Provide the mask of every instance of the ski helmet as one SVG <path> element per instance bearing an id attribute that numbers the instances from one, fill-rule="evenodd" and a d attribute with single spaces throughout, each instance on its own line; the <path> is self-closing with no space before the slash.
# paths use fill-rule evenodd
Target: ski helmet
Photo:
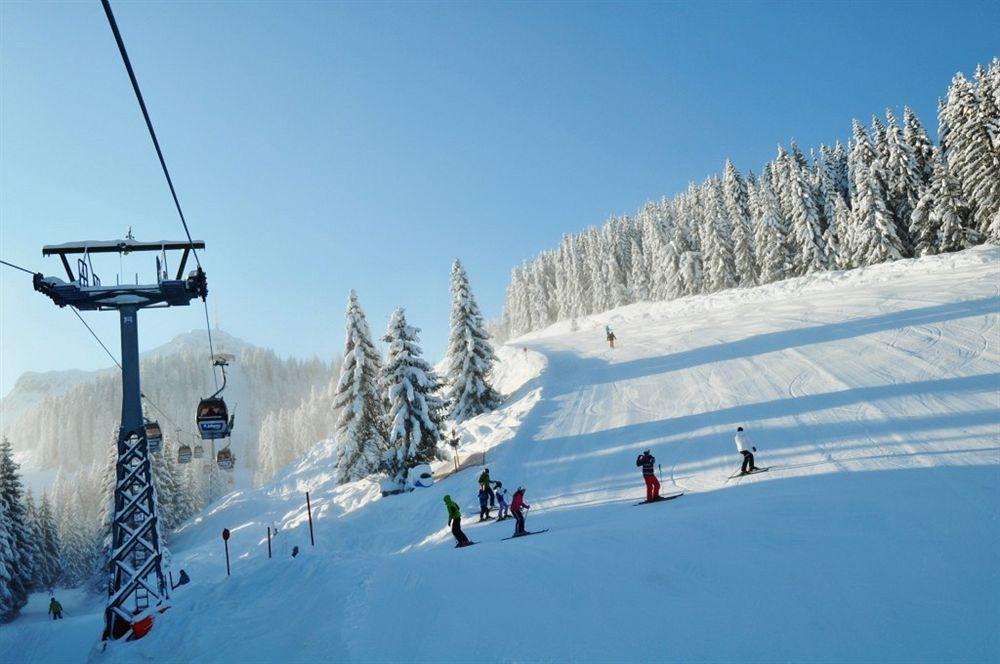
<path id="1" fill-rule="evenodd" d="M 742 426 L 738 426 L 737 429 L 738 432 L 742 432 L 743 431 L 743 427 Z"/>

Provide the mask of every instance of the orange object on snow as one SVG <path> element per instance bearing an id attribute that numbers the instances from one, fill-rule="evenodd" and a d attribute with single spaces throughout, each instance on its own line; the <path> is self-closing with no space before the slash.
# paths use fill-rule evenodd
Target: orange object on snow
<path id="1" fill-rule="evenodd" d="M 132 634 L 129 640 L 135 640 L 140 639 L 147 635 L 151 631 L 154 620 L 154 615 L 149 615 L 132 625 Z M 166 606 L 159 609 L 158 612 L 162 614 L 164 612 L 170 607 Z"/>
<path id="2" fill-rule="evenodd" d="M 151 629 L 153 624 L 153 616 L 150 615 L 137 622 L 132 625 L 132 639 L 140 639 L 147 635 Z"/>

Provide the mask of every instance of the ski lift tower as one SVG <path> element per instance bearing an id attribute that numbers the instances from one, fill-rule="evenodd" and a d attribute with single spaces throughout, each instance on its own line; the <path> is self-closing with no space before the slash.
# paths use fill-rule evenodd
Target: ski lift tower
<path id="1" fill-rule="evenodd" d="M 183 277 L 189 253 L 205 246 L 203 241 L 136 242 L 130 235 L 124 240 L 77 242 L 43 247 L 42 256 L 59 256 L 70 281 L 34 274 L 34 288 L 62 307 L 69 305 L 79 310 L 118 311 L 120 316 L 122 392 L 121 421 L 118 438 L 109 591 L 103 639 L 119 639 L 130 631 L 134 623 L 166 599 L 168 590 L 164 579 L 151 465 L 145 431 L 141 400 L 137 316 L 140 309 L 189 305 L 194 298 L 207 296 L 207 281 L 200 267 Z M 94 272 L 91 258 L 94 254 L 115 253 L 126 255 L 135 252 L 158 252 L 156 284 L 126 284 L 104 285 Z M 166 260 L 168 251 L 182 251 L 175 276 L 170 278 Z M 67 256 L 77 256 L 75 276 Z"/>

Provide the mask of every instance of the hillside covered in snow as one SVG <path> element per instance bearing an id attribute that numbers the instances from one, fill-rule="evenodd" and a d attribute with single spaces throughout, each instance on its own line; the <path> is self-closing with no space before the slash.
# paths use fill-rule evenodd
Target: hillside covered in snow
<path id="1" fill-rule="evenodd" d="M 454 460 L 439 462 L 435 486 L 384 499 L 371 479 L 336 486 L 334 445 L 320 443 L 263 488 L 230 493 L 180 529 L 171 540 L 173 574 L 185 568 L 193 582 L 174 591 L 170 607 L 143 641 L 112 645 L 100 661 L 195 661 L 211 655 L 229 661 L 708 661 L 731 660 L 848 661 L 989 661 L 1000 651 L 1000 583 L 994 565 L 1000 545 L 1000 343 L 1000 248 L 985 246 L 963 252 L 803 277 L 760 287 L 635 305 L 552 326 L 512 341 L 501 352 L 497 386 L 509 396 L 501 409 L 463 423 L 460 461 L 484 456 L 494 480 L 527 488 L 528 530 L 550 529 L 544 534 L 508 541 L 513 521 L 477 523 L 476 466 L 450 475 Z M 45 603 L 36 597 L 21 618 L 0 629 L 0 662 L 84 661 L 96 651 L 102 607 L 91 599 L 70 597 L 66 621 L 45 622 Z M 647 448 L 657 457 L 664 493 L 685 492 L 678 500 L 635 507 L 645 492 L 635 456 Z M 745 426 L 768 473 L 730 479 L 740 462 L 732 438 L 737 426 Z M 442 500 L 447 493 L 460 503 L 472 548 L 455 549 Z M 231 530 L 232 577 L 227 577 L 220 531 Z M 304 492 L 312 501 L 316 546 L 311 546 Z M 613 351 L 604 341 L 606 324 L 619 340 Z M 267 526 L 277 531 L 268 559 Z"/>

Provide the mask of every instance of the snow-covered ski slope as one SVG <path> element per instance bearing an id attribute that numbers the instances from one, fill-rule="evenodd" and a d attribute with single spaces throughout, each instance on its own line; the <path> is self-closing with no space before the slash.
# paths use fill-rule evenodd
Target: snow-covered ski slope
<path id="1" fill-rule="evenodd" d="M 1000 651 L 1000 395 L 1000 248 L 982 249 L 665 303 L 635 305 L 528 335 L 504 348 L 497 377 L 510 397 L 503 409 L 465 424 L 463 455 L 484 453 L 492 475 L 508 487 L 527 486 L 528 530 L 550 528 L 544 535 L 506 542 L 514 522 L 475 524 L 477 467 L 457 473 L 428 489 L 382 500 L 370 481 L 334 487 L 333 446 L 321 445 L 264 490 L 232 493 L 174 539 L 173 569 L 187 568 L 193 583 L 175 591 L 172 606 L 145 640 L 112 648 L 101 661 L 476 661 L 480 662 L 585 661 L 995 661 Z M 0 661 L 47 661 L 85 659 L 93 643 L 69 642 L 57 625 L 31 626 L 0 627 Z M 663 492 L 686 491 L 681 499 L 635 508 L 644 491 L 635 455 L 648 447 L 662 466 Z M 727 481 L 740 462 L 731 437 L 738 424 L 748 430 L 769 473 Z M 461 502 L 472 548 L 454 550 L 441 498 L 447 493 Z M 220 532 L 232 529 L 233 576 L 226 579 Z M 310 548 L 303 491 L 313 499 L 316 545 Z M 265 526 L 279 526 L 272 561 L 266 557 Z M 613 352 L 604 343 L 604 325 L 611 324 L 619 340 Z"/>

